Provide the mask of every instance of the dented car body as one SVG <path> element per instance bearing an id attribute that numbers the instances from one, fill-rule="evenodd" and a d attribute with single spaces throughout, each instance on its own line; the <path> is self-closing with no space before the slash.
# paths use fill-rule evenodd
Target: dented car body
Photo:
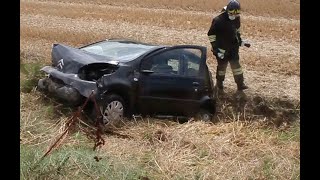
<path id="1" fill-rule="evenodd" d="M 194 45 L 179 45 L 175 46 L 155 45 L 122 39 L 109 39 L 90 44 L 79 48 L 76 48 L 61 44 L 54 44 L 52 48 L 52 65 L 43 67 L 41 70 L 48 74 L 48 76 L 39 80 L 38 85 L 39 88 L 53 93 L 60 98 L 72 104 L 79 104 L 93 92 L 96 99 L 100 107 L 105 121 L 115 118 L 120 118 L 123 116 L 131 116 L 132 114 L 153 115 L 192 116 L 200 112 L 209 119 L 215 112 L 214 84 L 209 70 L 206 63 L 206 56 L 207 52 L 205 47 Z"/>

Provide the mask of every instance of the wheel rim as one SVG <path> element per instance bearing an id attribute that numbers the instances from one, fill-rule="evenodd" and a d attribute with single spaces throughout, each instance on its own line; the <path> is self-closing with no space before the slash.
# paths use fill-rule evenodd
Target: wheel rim
<path id="1" fill-rule="evenodd" d="M 103 113 L 103 119 L 104 123 L 107 123 L 111 121 L 112 120 L 118 120 L 122 118 L 123 116 L 123 106 L 121 102 L 119 101 L 113 101 L 108 104 L 107 105 Z"/>
<path id="2" fill-rule="evenodd" d="M 211 118 L 210 114 L 206 113 L 202 113 L 204 114 L 201 114 L 201 119 L 204 121 L 210 121 L 211 119 Z"/>
<path id="3" fill-rule="evenodd" d="M 202 118 L 204 121 L 209 121 L 210 119 L 210 115 L 208 114 L 204 114 L 203 113 Z"/>

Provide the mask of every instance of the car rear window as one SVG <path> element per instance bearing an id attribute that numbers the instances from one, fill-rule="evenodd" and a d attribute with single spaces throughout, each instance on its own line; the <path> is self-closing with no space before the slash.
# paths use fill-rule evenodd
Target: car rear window
<path id="1" fill-rule="evenodd" d="M 130 61 L 140 56 L 148 51 L 153 48 L 158 47 L 156 46 L 143 44 L 139 44 L 124 42 L 120 42 L 105 41 L 94 44 L 81 48 L 82 50 L 95 54 L 108 57 L 108 58 L 112 58 L 119 61 L 124 62 Z"/>

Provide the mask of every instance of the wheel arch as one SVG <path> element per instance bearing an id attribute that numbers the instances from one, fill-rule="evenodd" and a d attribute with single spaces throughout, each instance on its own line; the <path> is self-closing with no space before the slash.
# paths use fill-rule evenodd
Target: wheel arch
<path id="1" fill-rule="evenodd" d="M 131 90 L 130 92 L 130 87 L 129 87 L 125 85 L 113 85 L 115 86 L 111 86 L 107 88 L 109 89 L 102 94 L 103 98 L 104 99 L 105 99 L 109 96 L 113 94 L 116 95 L 120 96 L 123 100 L 125 104 L 124 103 L 125 109 L 125 115 L 128 116 L 131 114 L 133 106 L 132 107 L 133 101 L 133 96 Z"/>
<path id="2" fill-rule="evenodd" d="M 200 102 L 200 109 L 203 109 L 208 111 L 212 114 L 215 114 L 216 112 L 216 100 L 209 97 L 210 96 L 206 96 L 202 98 Z"/>

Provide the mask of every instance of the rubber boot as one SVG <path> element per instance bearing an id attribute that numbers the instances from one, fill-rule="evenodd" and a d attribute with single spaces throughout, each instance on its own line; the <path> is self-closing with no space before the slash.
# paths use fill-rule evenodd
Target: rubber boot
<path id="1" fill-rule="evenodd" d="M 234 75 L 234 79 L 237 85 L 237 87 L 238 91 L 242 91 L 243 90 L 248 89 L 248 85 L 247 87 L 244 83 L 244 79 L 243 74 L 238 74 L 240 75 Z"/>
<path id="2" fill-rule="evenodd" d="M 218 95 L 224 95 L 224 91 L 223 82 L 224 81 L 218 80 L 217 81 L 216 87 Z"/>
<path id="3" fill-rule="evenodd" d="M 250 88 L 242 82 L 238 83 L 237 84 L 237 89 L 240 91 Z"/>
<path id="4" fill-rule="evenodd" d="M 217 80 L 217 85 L 218 89 L 223 89 L 223 81 Z"/>

